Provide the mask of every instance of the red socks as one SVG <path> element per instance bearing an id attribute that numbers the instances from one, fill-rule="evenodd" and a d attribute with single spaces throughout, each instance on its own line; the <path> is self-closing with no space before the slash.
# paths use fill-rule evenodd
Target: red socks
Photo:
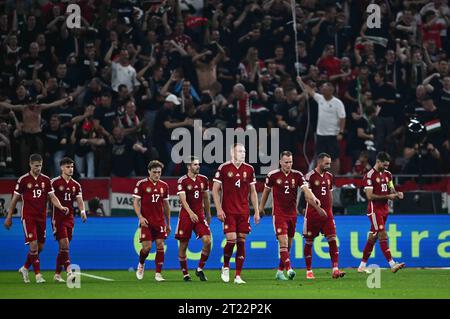
<path id="1" fill-rule="evenodd" d="M 143 265 L 144 265 L 145 261 L 149 254 L 149 252 L 144 253 L 142 249 L 141 249 L 139 257 L 139 263 Z"/>
<path id="2" fill-rule="evenodd" d="M 328 242 L 329 244 L 329 252 L 331 259 L 333 268 L 337 268 L 338 266 L 338 258 L 339 254 L 336 240 L 332 240 Z"/>
<path id="3" fill-rule="evenodd" d="M 379 243 L 380 245 L 380 247 L 387 261 L 390 262 L 392 260 L 392 256 L 389 247 L 388 240 L 387 238 L 385 239 L 380 239 Z"/>
<path id="4" fill-rule="evenodd" d="M 372 243 L 372 242 L 368 240 L 364 249 L 363 254 L 362 262 L 367 263 L 367 261 L 369 258 L 373 250 L 374 246 L 375 243 Z"/>
<path id="5" fill-rule="evenodd" d="M 313 242 L 306 241 L 304 247 L 304 253 L 306 266 L 307 270 L 311 270 L 312 266 L 312 244 Z"/>
<path id="6" fill-rule="evenodd" d="M 236 262 L 236 276 L 240 276 L 243 266 L 245 258 L 245 240 L 241 240 L 239 238 L 237 243 Z"/>
<path id="7" fill-rule="evenodd" d="M 37 254 L 29 254 L 30 261 L 33 266 L 33 267 L 35 274 L 39 274 L 40 272 L 40 264 L 39 255 Z"/>
<path id="8" fill-rule="evenodd" d="M 157 249 L 155 260 L 156 268 L 156 273 L 160 273 L 161 272 L 164 261 L 164 248 L 162 249 Z"/>
<path id="9" fill-rule="evenodd" d="M 179 257 L 179 261 L 180 265 L 183 275 L 188 275 L 188 274 L 187 257 L 186 256 L 182 257 Z"/>
<path id="10" fill-rule="evenodd" d="M 207 260 L 209 256 L 208 253 L 203 250 L 202 251 L 201 256 L 198 266 L 198 268 L 203 269 Z"/>
<path id="11" fill-rule="evenodd" d="M 229 267 L 229 262 L 233 253 L 233 250 L 236 243 L 234 240 L 227 240 L 224 249 L 224 267 L 230 268 Z"/>
<path id="12" fill-rule="evenodd" d="M 31 267 L 32 263 L 30 253 L 28 253 L 27 256 L 26 261 L 24 265 L 24 268 L 29 269 Z"/>
<path id="13" fill-rule="evenodd" d="M 290 258 L 289 254 L 288 247 L 280 247 L 280 265 L 282 264 L 285 266 L 283 267 L 279 268 L 279 270 L 283 270 L 284 267 L 288 270 L 291 269 L 291 265 Z"/>

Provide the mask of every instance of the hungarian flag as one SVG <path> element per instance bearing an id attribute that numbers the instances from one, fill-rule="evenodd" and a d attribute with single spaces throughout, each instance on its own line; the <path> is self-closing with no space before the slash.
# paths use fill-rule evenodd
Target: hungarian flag
<path id="1" fill-rule="evenodd" d="M 441 127 L 441 123 L 439 119 L 435 119 L 425 123 L 425 126 L 427 133 L 433 133 L 440 130 Z"/>

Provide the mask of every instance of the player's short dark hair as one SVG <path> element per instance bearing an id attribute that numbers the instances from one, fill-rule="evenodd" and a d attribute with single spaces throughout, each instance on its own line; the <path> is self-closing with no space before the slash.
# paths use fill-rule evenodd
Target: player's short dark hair
<path id="1" fill-rule="evenodd" d="M 185 163 L 187 167 L 188 166 L 190 165 L 195 161 L 200 159 L 196 156 L 189 156 L 186 161 Z"/>
<path id="2" fill-rule="evenodd" d="M 164 164 L 161 162 L 157 160 L 153 160 L 149 162 L 148 167 L 147 165 L 148 170 L 152 170 L 154 168 L 159 168 L 163 169 L 164 168 Z"/>
<path id="3" fill-rule="evenodd" d="M 290 157 L 293 156 L 292 152 L 288 151 L 284 151 L 280 153 L 280 159 L 284 156 Z"/>
<path id="4" fill-rule="evenodd" d="M 381 162 L 390 162 L 391 160 L 391 158 L 389 154 L 385 152 L 379 152 L 376 157 L 377 160 Z"/>
<path id="5" fill-rule="evenodd" d="M 238 146 L 243 146 L 245 149 L 245 145 L 241 143 L 233 143 L 231 147 L 231 150 L 233 150 Z"/>
<path id="6" fill-rule="evenodd" d="M 73 159 L 72 161 L 72 159 L 68 157 L 63 157 L 65 158 L 62 158 L 60 162 L 60 166 L 73 164 L 75 163 Z"/>
<path id="7" fill-rule="evenodd" d="M 42 156 L 40 154 L 34 153 L 35 154 L 31 154 L 29 158 L 29 162 L 31 163 L 32 162 L 42 162 L 43 160 Z"/>
<path id="8" fill-rule="evenodd" d="M 323 152 L 323 153 L 318 154 L 317 159 L 322 160 L 320 159 L 326 158 L 330 158 L 331 160 L 331 156 L 327 153 Z"/>

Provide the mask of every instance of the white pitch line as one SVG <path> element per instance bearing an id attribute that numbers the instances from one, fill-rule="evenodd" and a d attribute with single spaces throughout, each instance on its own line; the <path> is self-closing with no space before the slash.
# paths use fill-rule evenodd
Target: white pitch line
<path id="1" fill-rule="evenodd" d="M 113 281 L 115 280 L 103 277 L 93 275 L 85 273 L 80 273 L 76 272 L 74 273 L 78 274 L 88 277 L 101 280 L 108 281 Z"/>

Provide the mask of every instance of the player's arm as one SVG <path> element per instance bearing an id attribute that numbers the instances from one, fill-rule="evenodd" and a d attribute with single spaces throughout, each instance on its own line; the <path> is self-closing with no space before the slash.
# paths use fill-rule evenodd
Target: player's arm
<path id="1" fill-rule="evenodd" d="M 143 227 L 148 227 L 148 223 L 147 219 L 142 216 L 141 211 L 141 198 L 136 195 L 133 195 L 133 204 L 134 210 L 139 220 L 140 226 Z"/>
<path id="2" fill-rule="evenodd" d="M 171 231 L 170 220 L 170 214 L 169 199 L 167 198 L 163 200 L 163 203 L 164 213 L 166 220 L 166 229 L 167 235 L 169 235 Z"/>
<path id="3" fill-rule="evenodd" d="M 219 192 L 221 188 L 221 183 L 214 181 L 212 190 L 213 198 L 217 212 L 217 216 L 219 220 L 224 221 L 225 217 L 225 214 L 222 208 L 220 199 Z"/>
<path id="4" fill-rule="evenodd" d="M 391 194 L 396 194 L 398 199 L 403 199 L 404 197 L 404 196 L 403 192 L 400 192 L 396 191 L 395 186 L 392 180 L 391 179 L 388 183 L 388 187 L 390 191 Z"/>
<path id="5" fill-rule="evenodd" d="M 267 186 L 265 186 L 265 187 L 262 194 L 261 201 L 259 205 L 260 218 L 261 217 L 265 215 L 265 213 L 264 209 L 269 195 L 272 189 Z"/>
<path id="6" fill-rule="evenodd" d="M 20 197 L 18 194 L 14 193 L 12 198 L 11 201 L 7 216 L 6 217 L 4 224 L 4 226 L 8 231 L 12 225 L 12 216 L 16 207 L 18 200 L 19 202 Z"/>
<path id="7" fill-rule="evenodd" d="M 85 206 L 82 195 L 80 193 L 76 198 L 78 208 L 80 209 L 80 214 L 83 224 L 87 219 L 87 214 L 86 216 Z"/>
<path id="8" fill-rule="evenodd" d="M 210 199 L 209 196 L 209 192 L 207 190 L 203 192 L 203 203 L 205 214 L 206 219 L 207 221 L 209 225 L 211 221 Z"/>
<path id="9" fill-rule="evenodd" d="M 260 215 L 258 201 L 258 195 L 257 195 L 255 183 L 251 184 L 250 185 L 250 198 L 255 212 L 254 214 L 254 218 L 255 224 L 258 224 L 260 220 Z"/>
<path id="10" fill-rule="evenodd" d="M 47 195 L 49 195 L 51 203 L 57 208 L 62 211 L 67 215 L 69 211 L 70 210 L 66 207 L 62 206 L 59 200 L 55 194 L 53 193 L 55 192 L 51 192 Z"/>
<path id="11" fill-rule="evenodd" d="M 311 206 L 322 216 L 327 216 L 327 214 L 321 206 L 320 199 L 319 201 L 316 197 L 306 184 L 303 184 L 301 188 L 304 193 L 306 202 Z"/>
<path id="12" fill-rule="evenodd" d="M 390 200 L 394 200 L 398 197 L 397 193 L 391 193 L 387 195 L 377 195 L 373 193 L 373 187 L 365 187 L 364 189 L 366 196 L 369 201 Z"/>
<path id="13" fill-rule="evenodd" d="M 187 202 L 186 197 L 186 195 L 184 191 L 182 191 L 178 193 L 178 195 L 180 199 L 182 207 L 187 211 L 192 222 L 197 223 L 198 221 L 198 217 L 192 210 Z"/>

